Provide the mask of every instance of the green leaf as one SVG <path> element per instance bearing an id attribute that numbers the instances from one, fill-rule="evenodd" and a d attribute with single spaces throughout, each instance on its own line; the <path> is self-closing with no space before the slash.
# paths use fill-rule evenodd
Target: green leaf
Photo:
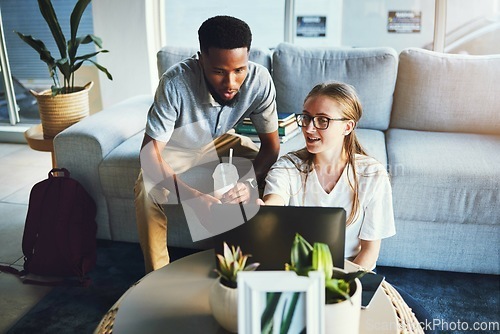
<path id="1" fill-rule="evenodd" d="M 257 267 L 261 264 L 259 263 L 253 263 L 251 264 L 250 264 L 243 269 L 245 271 L 253 271 L 257 269 Z"/>
<path id="2" fill-rule="evenodd" d="M 234 262 L 233 252 L 231 250 L 227 244 L 227 243 L 224 242 L 223 245 L 223 255 L 226 262 L 227 263 Z"/>
<path id="3" fill-rule="evenodd" d="M 70 18 L 70 22 L 71 38 L 68 44 L 68 50 L 69 56 L 71 63 L 75 63 L 75 58 L 79 46 L 82 41 L 85 40 L 85 37 L 81 38 L 77 38 L 77 34 L 79 25 L 81 20 L 81 18 L 84 12 L 91 0 L 79 0 L 75 5 Z"/>
<path id="4" fill-rule="evenodd" d="M 242 257 L 238 259 L 239 268 L 243 269 L 244 268 L 245 268 L 248 257 L 249 256 L 246 255 L 242 256 Z"/>
<path id="5" fill-rule="evenodd" d="M 72 71 L 70 65 L 70 64 L 67 58 L 63 58 L 63 59 L 56 60 L 56 65 L 57 67 L 61 72 L 65 78 L 65 80 L 70 77 Z"/>
<path id="6" fill-rule="evenodd" d="M 105 50 L 101 50 L 96 52 L 79 56 L 74 59 L 74 63 L 76 63 L 78 61 L 82 60 L 84 61 L 90 59 L 94 57 L 100 53 L 102 52 L 105 53 L 109 51 Z"/>
<path id="7" fill-rule="evenodd" d="M 82 56 L 76 56 L 77 50 L 81 44 L 87 44 L 93 41 L 100 49 L 102 46 L 101 39 L 93 35 L 88 35 L 81 37 L 79 37 L 75 40 L 70 40 L 68 43 L 68 52 L 69 56 L 73 63 L 78 60 L 91 58 L 100 53 L 105 53 L 110 52 L 107 50 L 100 50 L 93 53 Z"/>
<path id="8" fill-rule="evenodd" d="M 25 35 L 16 31 L 14 32 L 25 42 L 30 46 L 37 52 L 39 53 L 40 57 L 40 59 L 46 63 L 49 67 L 52 71 L 55 67 L 55 61 L 50 52 L 42 41 L 34 38 L 30 35 Z"/>
<path id="9" fill-rule="evenodd" d="M 273 322 L 273 317 L 280 299 L 282 292 L 267 292 L 267 299 L 266 306 L 261 316 L 261 333 L 271 333 Z"/>
<path id="10" fill-rule="evenodd" d="M 73 70 L 73 72 L 75 72 L 80 68 L 83 63 L 84 62 L 80 62 L 75 64 L 74 64 L 72 68 Z"/>
<path id="11" fill-rule="evenodd" d="M 366 274 L 367 272 L 363 270 L 357 270 L 359 271 L 346 273 L 339 271 L 334 271 L 332 276 L 333 278 L 342 279 L 348 282 L 350 282 L 354 280 L 356 278 L 360 278 Z"/>
<path id="12" fill-rule="evenodd" d="M 313 252 L 312 259 L 313 257 L 313 270 L 317 270 L 323 272 L 325 276 L 325 280 L 331 279 L 333 272 L 333 262 L 330 250 L 328 245 L 324 243 L 314 243 Z"/>
<path id="13" fill-rule="evenodd" d="M 94 61 L 90 59 L 86 60 L 92 63 L 101 71 L 106 74 L 106 75 L 109 80 L 113 80 L 113 78 L 112 76 L 106 68 L 100 65 Z"/>
<path id="14" fill-rule="evenodd" d="M 67 58 L 66 40 L 64 35 L 59 24 L 55 11 L 52 5 L 51 0 L 38 0 L 39 9 L 43 17 L 47 23 L 58 48 L 60 53 L 61 58 Z"/>
<path id="15" fill-rule="evenodd" d="M 313 248 L 301 235 L 297 233 L 294 239 L 291 250 L 291 266 L 296 272 L 301 271 L 302 268 L 306 267 L 310 267 L 312 264 L 312 252 Z"/>
<path id="16" fill-rule="evenodd" d="M 325 281 L 326 293 L 326 304 L 336 303 L 341 301 L 350 299 L 349 293 L 350 287 L 349 283 L 343 280 L 339 279 L 330 279 Z"/>
<path id="17" fill-rule="evenodd" d="M 75 41 L 76 39 L 78 29 L 81 19 L 82 16 L 87 7 L 91 1 L 92 0 L 79 0 L 75 5 L 71 15 L 70 22 L 71 36 L 71 40 Z"/>

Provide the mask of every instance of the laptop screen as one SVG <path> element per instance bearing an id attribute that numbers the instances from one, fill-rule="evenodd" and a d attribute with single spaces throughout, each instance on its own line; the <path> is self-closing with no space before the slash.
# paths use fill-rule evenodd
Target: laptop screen
<path id="1" fill-rule="evenodd" d="M 286 263 L 290 263 L 290 254 L 295 234 L 299 233 L 312 245 L 316 242 L 326 243 L 330 249 L 335 267 L 344 268 L 345 227 L 346 215 L 344 208 L 312 207 L 277 206 L 263 206 L 249 209 L 249 205 L 243 205 L 244 211 L 256 213 L 255 215 L 242 224 L 226 232 L 212 237 L 216 254 L 223 254 L 223 244 L 224 240 L 228 245 L 240 246 L 243 254 L 252 254 L 247 263 L 260 262 L 259 270 L 284 270 Z M 211 207 L 216 216 L 224 217 L 225 205 L 216 205 Z"/>

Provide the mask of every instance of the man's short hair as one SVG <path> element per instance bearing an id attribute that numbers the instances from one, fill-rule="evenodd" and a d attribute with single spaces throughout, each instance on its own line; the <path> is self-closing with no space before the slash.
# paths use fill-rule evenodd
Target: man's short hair
<path id="1" fill-rule="evenodd" d="M 246 47 L 249 52 L 253 35 L 252 34 L 250 28 L 244 21 L 230 16 L 216 16 L 206 20 L 200 27 L 198 31 L 198 34 L 201 52 L 208 52 L 208 48 L 232 49 Z"/>

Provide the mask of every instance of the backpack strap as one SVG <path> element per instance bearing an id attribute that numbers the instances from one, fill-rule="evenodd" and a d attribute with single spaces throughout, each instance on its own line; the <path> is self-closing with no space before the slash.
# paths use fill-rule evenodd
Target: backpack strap
<path id="1" fill-rule="evenodd" d="M 45 203 L 44 201 L 47 197 L 47 193 L 49 189 L 50 182 L 49 180 L 55 177 L 61 177 L 58 173 L 63 173 L 62 177 L 69 177 L 71 173 L 65 168 L 52 168 L 48 174 L 48 179 L 38 183 L 32 189 L 30 196 L 25 226 L 22 241 L 22 250 L 25 257 L 25 263 L 31 259 L 39 231 L 40 225 L 39 227 L 38 220 L 34 217 L 42 217 Z M 43 189 L 39 189 L 42 187 L 43 185 Z"/>
<path id="2" fill-rule="evenodd" d="M 17 276 L 22 276 L 26 274 L 24 270 L 17 270 L 16 268 L 9 266 L 4 265 L 0 265 L 0 271 L 3 272 L 13 274 Z"/>
<path id="3" fill-rule="evenodd" d="M 38 220 L 35 218 L 42 216 L 44 205 L 44 200 L 47 194 L 48 188 L 47 179 L 36 184 L 32 189 L 30 195 L 27 215 L 22 239 L 22 250 L 25 257 L 25 261 L 30 259 L 32 256 L 36 241 L 38 233 L 39 227 Z M 49 179 L 54 176 L 51 174 L 54 169 L 47 174 Z M 43 194 L 39 194 L 39 188 L 43 186 Z M 40 201 L 36 199 L 41 199 Z"/>
<path id="4" fill-rule="evenodd" d="M 65 177 L 69 178 L 70 176 L 70 172 L 65 168 L 53 168 L 50 172 L 49 170 L 48 176 L 49 178 L 56 177 Z M 62 175 L 59 175 L 59 173 L 62 173 Z"/>
<path id="5" fill-rule="evenodd" d="M 9 273 L 15 275 L 19 277 L 23 284 L 30 284 L 44 286 L 70 286 L 89 287 L 92 281 L 90 277 L 84 276 L 86 277 L 80 277 L 77 279 L 70 279 L 68 278 L 50 281 L 44 281 L 26 277 L 28 273 L 24 270 L 18 270 L 11 266 L 0 265 L 0 271 L 5 273 Z"/>

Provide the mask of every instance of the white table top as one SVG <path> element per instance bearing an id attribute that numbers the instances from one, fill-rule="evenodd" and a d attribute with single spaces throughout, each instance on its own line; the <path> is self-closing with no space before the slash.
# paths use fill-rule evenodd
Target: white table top
<path id="1" fill-rule="evenodd" d="M 208 298 L 210 287 L 217 276 L 213 271 L 215 264 L 215 257 L 213 249 L 194 254 L 173 262 L 165 267 L 146 275 L 138 284 L 128 290 L 120 302 L 118 311 L 114 320 L 113 333 L 120 334 L 131 333 L 228 333 L 221 328 L 211 314 Z M 360 333 L 398 333 L 398 322 L 394 308 L 381 287 L 376 293 L 368 309 L 362 309 L 361 315 Z M 357 270 L 352 264 L 346 262 L 346 271 L 352 271 Z"/>

